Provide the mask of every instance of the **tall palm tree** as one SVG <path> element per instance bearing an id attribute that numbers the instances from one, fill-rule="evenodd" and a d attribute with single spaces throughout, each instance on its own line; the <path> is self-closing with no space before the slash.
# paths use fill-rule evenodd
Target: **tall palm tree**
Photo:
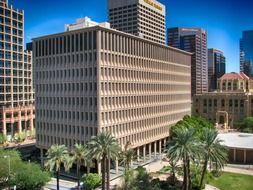
<path id="1" fill-rule="evenodd" d="M 204 162 L 201 177 L 200 186 L 199 184 L 200 189 L 202 188 L 204 179 L 206 174 L 208 163 L 209 161 L 213 161 L 216 164 L 217 168 L 223 168 L 225 164 L 227 161 L 227 149 L 221 144 L 222 142 L 223 141 L 218 138 L 217 139 L 218 133 L 216 130 L 206 128 L 203 132 L 203 139 L 202 139 L 204 151 L 203 152 L 203 156 Z"/>
<path id="2" fill-rule="evenodd" d="M 78 189 L 80 189 L 80 168 L 82 164 L 86 164 L 85 163 L 88 158 L 88 149 L 84 146 L 80 144 L 75 144 L 74 148 L 72 152 L 73 157 L 75 162 L 76 162 L 77 168 L 76 167 L 77 171 L 78 185 Z"/>
<path id="3" fill-rule="evenodd" d="M 48 170 L 52 172 L 52 171 L 56 171 L 57 179 L 57 190 L 59 190 L 59 179 L 60 167 L 63 162 L 64 164 L 65 170 L 69 170 L 71 167 L 69 163 L 71 162 L 70 160 L 68 151 L 65 145 L 52 145 L 48 151 L 47 154 L 47 158 L 48 160 L 46 161 L 45 166 Z"/>
<path id="4" fill-rule="evenodd" d="M 130 141 L 128 141 L 125 146 L 124 149 L 124 151 L 122 151 L 120 156 L 121 160 L 121 163 L 123 163 L 125 169 L 128 170 L 130 169 L 130 166 L 133 159 L 134 159 L 135 153 L 133 149 L 130 149 L 131 144 Z"/>
<path id="5" fill-rule="evenodd" d="M 195 135 L 195 130 L 192 128 L 187 128 L 183 126 L 182 127 L 178 127 L 173 131 L 173 135 L 171 141 L 169 141 L 168 146 L 167 152 L 170 159 L 174 160 L 174 162 L 183 161 L 183 169 L 184 173 L 183 186 L 183 190 L 188 190 L 191 188 L 190 171 L 190 163 L 191 159 L 196 158 L 198 155 L 199 150 L 200 146 L 198 141 Z"/>
<path id="6" fill-rule="evenodd" d="M 121 156 L 122 161 L 121 161 L 123 164 L 125 169 L 128 170 L 130 169 L 131 163 L 135 155 L 135 153 L 133 149 L 128 149 L 130 150 L 126 150 L 122 152 L 120 158 Z"/>
<path id="7" fill-rule="evenodd" d="M 118 144 L 116 139 L 113 137 L 112 137 L 110 133 L 102 132 L 95 137 L 90 140 L 89 145 L 89 154 L 93 156 L 97 161 L 102 162 L 102 190 L 106 190 L 105 189 L 109 190 L 110 184 L 110 160 L 113 159 L 113 160 L 117 158 L 119 155 L 120 148 Z M 107 175 L 107 180 L 106 178 Z"/>

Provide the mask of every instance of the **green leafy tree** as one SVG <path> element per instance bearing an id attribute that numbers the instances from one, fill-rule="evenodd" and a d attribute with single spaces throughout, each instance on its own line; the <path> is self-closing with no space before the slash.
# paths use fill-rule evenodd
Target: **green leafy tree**
<path id="1" fill-rule="evenodd" d="M 15 172 L 22 164 L 22 161 L 19 152 L 12 150 L 8 150 L 0 149 L 0 187 L 1 187 L 0 189 L 8 186 L 8 184 L 10 184 L 11 179 L 13 176 Z"/>
<path id="2" fill-rule="evenodd" d="M 50 174 L 41 170 L 39 166 L 37 164 L 29 163 L 23 163 L 15 173 L 14 176 L 14 178 L 12 178 L 12 184 L 17 186 L 18 189 L 27 190 L 32 190 L 41 189 L 49 180 L 50 182 Z"/>
<path id="3" fill-rule="evenodd" d="M 16 185 L 18 189 L 30 190 L 31 189 L 39 189 L 43 186 L 50 180 L 50 176 L 47 172 L 43 172 L 38 165 L 30 163 L 24 162 L 21 159 L 19 152 L 18 152 L 14 150 L 6 150 L 0 149 L 0 189 L 4 189 L 7 187 Z"/>
<path id="4" fill-rule="evenodd" d="M 88 154 L 88 149 L 84 146 L 80 144 L 75 144 L 74 148 L 72 152 L 73 157 L 75 162 L 76 162 L 77 167 L 77 171 L 78 185 L 78 189 L 80 189 L 80 169 L 81 165 L 87 163 L 89 159 Z"/>
<path id="5" fill-rule="evenodd" d="M 203 135 L 203 144 L 204 148 L 203 155 L 204 162 L 202 171 L 201 178 L 199 186 L 200 190 L 202 188 L 204 184 L 203 184 L 206 174 L 208 163 L 210 161 L 214 162 L 217 170 L 224 167 L 224 166 L 227 161 L 227 150 L 222 144 L 222 139 L 221 141 L 218 137 L 217 139 L 218 133 L 216 130 L 209 129 L 205 129 Z"/>
<path id="6" fill-rule="evenodd" d="M 176 125 L 171 128 L 172 133 L 172 137 L 175 129 L 183 127 L 188 128 L 194 128 L 195 130 L 195 135 L 196 135 L 200 138 L 202 135 L 204 129 L 207 128 L 211 129 L 215 129 L 215 128 L 214 124 L 205 119 L 201 117 L 195 116 L 190 116 L 186 115 L 188 116 L 183 116 L 185 117 L 176 124 Z"/>
<path id="7" fill-rule="evenodd" d="M 235 127 L 239 129 L 240 131 L 248 133 L 253 133 L 253 117 L 249 117 L 245 118 L 243 121 L 237 122 L 235 123 Z"/>
<path id="8" fill-rule="evenodd" d="M 183 126 L 174 129 L 172 138 L 169 142 L 168 144 L 168 148 L 167 152 L 169 156 L 174 162 L 183 161 L 183 170 L 184 174 L 183 183 L 183 190 L 187 190 L 191 189 L 191 183 L 190 174 L 191 176 L 190 169 L 190 163 L 193 158 L 199 157 L 199 152 L 201 152 L 201 146 L 195 134 L 195 129 L 193 128 L 187 128 Z"/>
<path id="9" fill-rule="evenodd" d="M 98 135 L 96 137 L 92 138 L 90 142 L 89 143 L 89 154 L 93 156 L 93 158 L 94 158 L 100 162 L 101 160 L 102 170 L 102 190 L 106 190 L 105 189 L 109 190 L 110 182 L 110 162 L 111 158 L 113 160 L 119 157 L 120 148 L 118 144 L 116 139 L 113 137 L 112 137 L 110 133 L 106 133 L 102 132 L 103 133 L 98 133 Z M 107 176 L 107 180 L 106 178 Z"/>
<path id="10" fill-rule="evenodd" d="M 87 190 L 93 190 L 100 186 L 101 184 L 101 180 L 102 182 L 101 176 L 100 176 L 97 174 L 90 173 L 88 174 L 84 174 L 81 180 L 83 183 L 84 189 Z"/>
<path id="11" fill-rule="evenodd" d="M 52 146 L 51 146 L 47 153 L 47 160 L 45 164 L 45 166 L 50 172 L 54 171 L 56 172 L 57 182 L 57 190 L 59 190 L 59 177 L 61 164 L 64 164 L 66 172 L 67 171 L 68 171 L 71 166 L 70 165 L 74 162 L 69 158 L 69 154 L 67 149 L 65 145 L 54 145 Z M 72 163 L 70 162 L 72 161 Z"/>

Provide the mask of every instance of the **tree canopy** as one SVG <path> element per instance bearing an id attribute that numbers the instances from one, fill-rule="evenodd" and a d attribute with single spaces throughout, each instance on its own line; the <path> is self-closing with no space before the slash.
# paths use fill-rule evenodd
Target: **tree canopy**
<path id="1" fill-rule="evenodd" d="M 0 189 L 10 186 L 14 186 L 15 184 L 18 189 L 28 190 L 32 189 L 34 190 L 39 189 L 43 186 L 50 180 L 50 176 L 49 173 L 42 171 L 38 165 L 36 164 L 26 162 L 22 161 L 19 152 L 14 150 L 6 150 L 0 149 Z"/>

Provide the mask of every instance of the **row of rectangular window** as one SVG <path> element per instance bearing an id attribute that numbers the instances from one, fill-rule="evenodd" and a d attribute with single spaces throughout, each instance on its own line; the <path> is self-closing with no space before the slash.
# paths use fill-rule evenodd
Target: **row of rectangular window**
<path id="1" fill-rule="evenodd" d="M 94 32 L 87 32 L 75 34 L 69 34 L 64 36 L 54 37 L 44 40 L 39 40 L 35 41 L 35 55 L 36 57 L 45 56 L 55 55 L 59 54 L 75 52 L 90 50 L 93 50 L 97 48 L 96 46 L 97 40 L 97 35 L 96 31 L 92 31 Z"/>
<path id="2" fill-rule="evenodd" d="M 87 112 L 69 111 L 65 111 L 47 110 L 43 110 L 37 109 L 36 112 L 36 117 L 38 117 L 38 120 L 50 119 L 57 120 L 72 121 L 76 120 L 77 121 L 84 121 L 88 122 L 93 123 L 95 124 L 97 121 L 97 113 L 95 112 Z"/>

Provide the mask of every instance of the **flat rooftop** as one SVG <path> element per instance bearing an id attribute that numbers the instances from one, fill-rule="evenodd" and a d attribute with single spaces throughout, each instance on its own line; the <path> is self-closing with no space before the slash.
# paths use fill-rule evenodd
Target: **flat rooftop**
<path id="1" fill-rule="evenodd" d="M 224 141 L 223 144 L 224 145 L 230 148 L 247 149 L 253 149 L 253 134 L 245 133 L 223 133 L 225 134 L 220 134 L 219 133 L 218 138 Z"/>

